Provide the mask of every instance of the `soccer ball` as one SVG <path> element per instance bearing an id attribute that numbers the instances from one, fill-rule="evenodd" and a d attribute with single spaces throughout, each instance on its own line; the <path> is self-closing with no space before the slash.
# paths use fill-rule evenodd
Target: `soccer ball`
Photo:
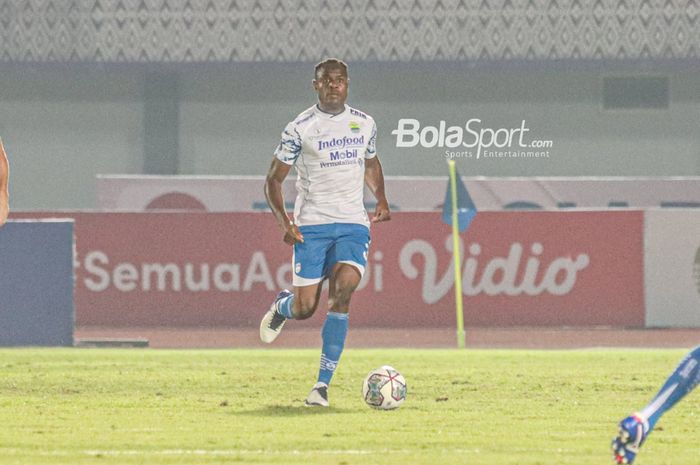
<path id="1" fill-rule="evenodd" d="M 385 365 L 370 372 L 365 379 L 363 383 L 362 390 L 363 398 L 369 406 L 378 409 L 387 410 L 396 409 L 404 402 L 407 392 L 406 382 L 404 377 L 393 367 Z"/>

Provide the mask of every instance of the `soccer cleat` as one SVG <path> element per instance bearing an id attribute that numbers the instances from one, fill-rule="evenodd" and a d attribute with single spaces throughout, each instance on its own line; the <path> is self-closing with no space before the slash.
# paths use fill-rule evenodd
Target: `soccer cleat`
<path id="1" fill-rule="evenodd" d="M 312 389 L 307 398 L 305 402 L 305 406 L 312 406 L 329 407 L 328 396 L 327 392 L 328 388 L 326 384 L 321 382 L 317 382 Z"/>
<path id="2" fill-rule="evenodd" d="M 291 292 L 285 289 L 278 293 L 278 294 L 268 310 L 265 314 L 260 324 L 260 339 L 266 343 L 270 343 L 274 341 L 281 331 L 286 321 L 286 317 L 278 312 L 278 308 L 279 302 L 283 299 L 293 294 Z"/>
<path id="3" fill-rule="evenodd" d="M 636 413 L 621 421 L 619 425 L 619 433 L 617 437 L 613 439 L 611 446 L 613 451 L 613 458 L 617 464 L 632 464 L 638 452 L 640 447 L 646 438 L 649 428 L 648 422 L 642 418 L 640 414 Z"/>

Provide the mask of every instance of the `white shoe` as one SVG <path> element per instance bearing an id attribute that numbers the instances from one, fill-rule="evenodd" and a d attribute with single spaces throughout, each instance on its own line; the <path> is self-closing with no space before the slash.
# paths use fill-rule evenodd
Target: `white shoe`
<path id="1" fill-rule="evenodd" d="M 312 389 L 307 398 L 305 402 L 305 406 L 312 406 L 329 407 L 328 394 L 327 395 L 328 385 L 321 382 L 317 382 Z"/>
<path id="2" fill-rule="evenodd" d="M 278 304 L 283 299 L 293 294 L 285 289 L 279 293 L 265 314 L 260 324 L 260 339 L 265 343 L 270 343 L 274 341 L 281 331 L 287 318 L 278 312 Z"/>

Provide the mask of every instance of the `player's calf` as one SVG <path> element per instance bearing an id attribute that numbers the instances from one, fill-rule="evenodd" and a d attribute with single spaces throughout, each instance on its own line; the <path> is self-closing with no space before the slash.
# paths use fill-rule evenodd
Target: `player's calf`
<path id="1" fill-rule="evenodd" d="M 294 316 L 294 320 L 304 320 L 310 318 L 315 312 L 318 305 L 318 300 L 315 296 L 311 297 L 307 297 L 301 296 L 296 304 Z"/>

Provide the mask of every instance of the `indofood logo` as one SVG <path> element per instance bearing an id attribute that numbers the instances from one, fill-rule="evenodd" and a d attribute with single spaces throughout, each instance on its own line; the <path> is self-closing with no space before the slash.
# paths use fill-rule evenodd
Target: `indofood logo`
<path id="1" fill-rule="evenodd" d="M 471 118 L 463 125 L 450 125 L 444 120 L 440 120 L 437 125 L 422 125 L 420 121 L 416 119 L 405 118 L 399 120 L 397 128 L 391 132 L 396 136 L 396 148 L 411 148 L 419 145 L 424 148 L 444 148 L 444 158 L 549 158 L 550 154 L 549 150 L 553 145 L 553 141 L 532 138 L 526 120 L 522 120 L 518 127 L 502 127 L 496 128 L 485 126 L 480 118 Z"/>
<path id="2" fill-rule="evenodd" d="M 364 135 L 357 137 L 350 137 L 346 136 L 334 138 L 327 140 L 319 140 L 317 148 L 319 151 L 327 149 L 340 149 L 362 147 L 365 142 Z"/>
<path id="3" fill-rule="evenodd" d="M 695 257 L 694 266 L 694 273 L 693 273 L 696 286 L 697 290 L 700 295 L 700 247 L 698 247 Z"/>

